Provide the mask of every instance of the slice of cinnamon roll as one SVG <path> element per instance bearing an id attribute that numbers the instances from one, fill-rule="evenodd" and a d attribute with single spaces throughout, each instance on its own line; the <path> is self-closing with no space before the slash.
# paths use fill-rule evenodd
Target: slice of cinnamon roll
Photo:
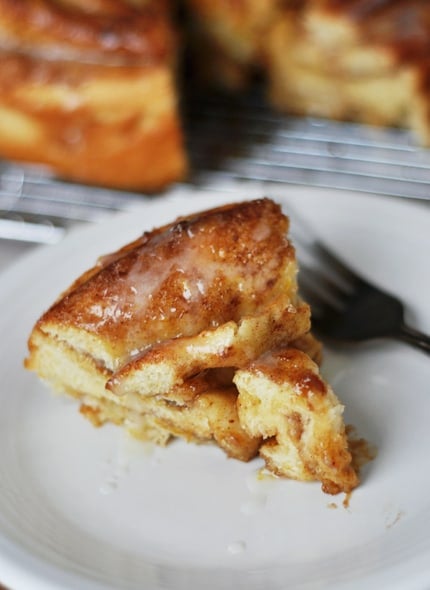
<path id="1" fill-rule="evenodd" d="M 175 79 L 178 43 L 166 2 L 157 0 L 144 2 L 93 0 L 86 2 L 75 0 L 0 0 L 0 155 L 8 159 L 41 164 L 57 176 L 85 183 L 150 191 L 158 190 L 173 181 L 184 177 L 187 167 L 178 112 L 178 99 Z"/>
<path id="2" fill-rule="evenodd" d="M 259 199 L 200 212 L 149 232 L 116 252 L 101 258 L 97 264 L 76 280 L 38 320 L 29 338 L 29 355 L 24 364 L 50 384 L 55 391 L 68 393 L 79 400 L 82 414 L 98 425 L 110 422 L 122 425 L 136 437 L 163 445 L 176 436 L 198 443 L 214 442 L 231 457 L 247 461 L 260 452 L 265 458 L 272 422 L 278 421 L 276 404 L 260 417 L 269 430 L 253 428 L 244 409 L 246 397 L 241 376 L 273 350 L 288 347 L 314 367 L 321 357 L 321 345 L 310 333 L 310 308 L 299 297 L 296 277 L 297 265 L 294 248 L 287 236 L 289 221 L 277 204 L 268 199 Z M 286 362 L 287 386 L 297 375 L 291 363 Z M 286 476 L 292 475 L 273 461 L 267 461 L 269 468 Z M 297 469 L 297 478 L 311 479 L 303 466 Z M 339 430 L 343 424 L 338 411 Z M 287 453 L 281 445 L 279 455 Z"/>

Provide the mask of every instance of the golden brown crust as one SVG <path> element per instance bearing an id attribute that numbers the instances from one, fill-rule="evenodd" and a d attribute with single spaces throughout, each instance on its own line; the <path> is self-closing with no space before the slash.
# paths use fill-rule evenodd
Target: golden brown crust
<path id="1" fill-rule="evenodd" d="M 9 159 L 42 164 L 58 176 L 86 183 L 149 191 L 159 190 L 187 174 L 187 163 L 178 111 L 175 66 L 178 48 L 176 35 L 164 2 L 154 2 L 131 4 L 124 1 L 94 0 L 86 5 L 80 2 L 55 2 L 43 0 L 13 2 L 8 0 L 0 0 L 0 154 Z"/>
<path id="2" fill-rule="evenodd" d="M 296 306 L 289 304 L 283 308 L 284 299 L 276 305 L 270 306 L 259 313 L 252 316 L 245 317 L 237 323 L 232 321 L 223 324 L 218 328 L 202 331 L 195 336 L 179 337 L 156 344 L 133 359 L 115 373 L 105 386 L 118 395 L 137 391 L 143 396 L 158 394 L 165 394 L 183 383 L 186 379 L 207 369 L 216 369 L 242 366 L 251 360 L 261 355 L 265 350 L 270 349 L 282 343 L 293 341 L 310 329 L 310 314 L 308 305 L 300 302 Z"/>
<path id="3" fill-rule="evenodd" d="M 66 58 L 69 51 L 72 59 L 79 55 L 85 61 L 89 60 L 107 62 L 115 58 L 127 63 L 131 61 L 136 63 L 149 65 L 171 61 L 176 51 L 176 43 L 166 2 L 162 0 L 147 2 L 134 5 L 125 1 L 98 0 L 85 3 L 81 2 L 45 0 L 0 0 L 0 44 L 36 55 L 48 49 L 63 50 L 62 57 Z"/>
<path id="4" fill-rule="evenodd" d="M 279 297 L 285 302 L 289 293 L 294 298 L 295 265 L 294 250 L 285 235 L 289 223 L 278 206 L 267 198 L 203 212 L 148 233 L 118 254 L 102 259 L 99 265 L 85 275 L 87 280 L 79 282 L 41 318 L 39 324 L 46 332 L 52 328 L 65 335 L 69 329 L 83 332 L 104 343 L 117 364 L 121 365 L 129 360 L 132 350 L 136 354 L 154 343 L 181 336 L 191 336 L 241 318 L 271 304 Z"/>
<path id="5" fill-rule="evenodd" d="M 137 437 L 165 445 L 173 435 L 195 442 L 215 442 L 227 455 L 247 462 L 259 452 L 274 473 L 303 480 L 321 480 L 325 492 L 348 491 L 357 483 L 346 441 L 340 404 L 329 386 L 323 381 L 311 356 L 319 361 L 322 347 L 310 332 L 310 307 L 297 296 L 295 252 L 287 237 L 288 222 L 279 205 L 268 199 L 227 205 L 185 217 L 147 233 L 117 251 L 100 258 L 98 264 L 78 278 L 36 324 L 29 338 L 29 355 L 24 365 L 49 382 L 55 390 L 69 393 L 80 401 L 82 414 L 97 426 L 107 421 L 123 426 Z"/>
<path id="6" fill-rule="evenodd" d="M 180 124 L 178 119 L 174 83 L 171 72 L 166 69 L 105 66 L 67 62 L 41 62 L 25 56 L 3 54 L 0 67 L 0 152 L 4 157 L 38 163 L 51 167 L 58 175 L 88 183 L 135 189 L 156 190 L 185 175 L 187 167 Z"/>
<path id="7" fill-rule="evenodd" d="M 233 380 L 239 390 L 238 403 L 240 421 L 250 435 L 263 437 L 264 441 L 260 449 L 261 456 L 265 459 L 269 469 L 279 475 L 302 480 L 321 480 L 323 490 L 327 493 L 349 492 L 358 485 L 358 477 L 352 465 L 352 459 L 342 417 L 343 408 L 328 384 L 322 379 L 317 366 L 304 352 L 286 347 L 266 353 L 244 368 L 237 371 Z"/>
<path id="8" fill-rule="evenodd" d="M 294 250 L 286 236 L 288 221 L 277 204 L 267 198 L 220 207 L 185 217 L 147 233 L 114 253 L 102 257 L 96 266 L 84 273 L 38 321 L 29 339 L 29 355 L 25 366 L 50 382 L 54 389 L 65 391 L 81 400 L 81 412 L 98 426 L 107 420 L 124 425 L 137 436 L 165 444 L 170 436 L 175 435 L 199 442 L 213 440 L 230 456 L 247 461 L 256 454 L 261 440 L 244 432 L 237 415 L 237 391 L 232 385 L 233 365 L 249 361 L 271 344 L 305 334 L 309 328 L 309 307 L 297 300 L 296 268 Z M 166 376 L 157 372 L 157 359 L 163 361 L 167 374 L 175 369 L 179 378 L 164 389 L 158 383 L 144 395 L 148 384 L 141 381 L 137 364 L 143 361 L 155 368 L 155 380 L 162 383 Z M 113 380 L 124 382 L 123 372 L 132 376 L 139 385 L 122 391 L 120 398 L 106 386 Z M 114 357 L 101 358 L 93 339 L 96 335 Z"/>

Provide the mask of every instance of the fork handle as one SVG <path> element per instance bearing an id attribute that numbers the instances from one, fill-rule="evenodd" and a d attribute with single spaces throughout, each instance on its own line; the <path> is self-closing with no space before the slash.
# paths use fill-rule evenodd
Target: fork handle
<path id="1" fill-rule="evenodd" d="M 398 335 L 404 341 L 420 349 L 430 355 L 430 337 L 427 335 L 404 324 L 403 324 Z"/>

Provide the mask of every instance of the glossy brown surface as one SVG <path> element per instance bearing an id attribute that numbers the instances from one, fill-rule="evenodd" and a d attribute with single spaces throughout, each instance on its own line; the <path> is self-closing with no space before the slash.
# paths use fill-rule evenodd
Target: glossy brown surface
<path id="1" fill-rule="evenodd" d="M 294 382 L 297 394 L 310 401 L 316 397 L 321 398 L 327 394 L 327 387 L 321 377 L 316 373 L 314 369 L 309 367 L 308 356 L 293 348 L 287 348 L 268 352 L 255 361 L 251 363 L 248 368 L 249 372 L 262 373 L 265 375 L 273 382 L 281 385 L 287 381 Z"/>
<path id="2" fill-rule="evenodd" d="M 301 336 L 300 345 L 311 350 L 319 349 L 316 341 L 309 335 L 302 336 L 309 328 L 309 307 L 297 300 L 295 275 L 296 269 L 294 251 L 286 236 L 288 221 L 277 204 L 267 199 L 225 206 L 195 214 L 149 232 L 116 252 L 103 256 L 96 265 L 81 276 L 38 322 L 29 340 L 30 354 L 26 364 L 59 391 L 66 392 L 79 400 L 81 413 L 98 427 L 108 422 L 125 426 L 134 436 L 164 445 L 175 435 L 196 442 L 214 442 L 230 456 L 246 462 L 257 454 L 261 439 L 246 432 L 240 423 L 237 411 L 237 390 L 232 384 L 233 364 L 254 357 L 261 349 L 291 333 Z M 118 381 L 123 389 L 120 396 L 109 387 L 112 380 Z M 132 385 L 124 392 L 124 379 L 131 375 Z M 168 376 L 177 370 L 179 383 L 169 381 Z M 149 367 L 150 387 L 142 371 Z M 101 357 L 107 348 L 113 356 Z"/>
<path id="3" fill-rule="evenodd" d="M 195 335 L 206 329 L 213 329 L 229 320 L 237 321 L 244 315 L 250 314 L 290 292 L 289 277 L 282 272 L 287 263 L 294 264 L 294 249 L 285 237 L 288 226 L 287 218 L 281 214 L 279 206 L 269 200 L 262 199 L 198 214 L 145 234 L 139 239 L 119 252 L 104 258 L 71 288 L 69 292 L 42 317 L 38 326 L 49 331 L 53 325 L 58 332 L 71 327 L 106 341 L 120 364 L 149 345 L 173 338 Z"/>
<path id="4" fill-rule="evenodd" d="M 287 236 L 289 221 L 277 203 L 265 198 L 198 212 L 147 233 L 114 253 L 103 256 L 96 265 L 78 278 L 37 323 L 29 339 L 29 354 L 25 364 L 58 391 L 67 393 L 79 400 L 81 413 L 97 427 L 109 422 L 125 427 L 135 437 L 164 445 L 175 435 L 197 443 L 214 442 L 229 456 L 246 462 L 260 452 L 271 472 L 296 479 L 321 481 L 325 492 L 348 491 L 358 483 L 351 461 L 342 418 L 342 406 L 319 374 L 317 363 L 321 356 L 321 345 L 310 333 L 310 308 L 297 295 L 295 251 Z"/>

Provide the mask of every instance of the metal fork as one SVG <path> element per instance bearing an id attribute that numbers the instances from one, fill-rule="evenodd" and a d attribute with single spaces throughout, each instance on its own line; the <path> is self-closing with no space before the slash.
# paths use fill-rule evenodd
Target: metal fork
<path id="1" fill-rule="evenodd" d="M 318 263 L 318 268 L 311 267 L 304 261 L 300 263 L 299 286 L 301 293 L 311 306 L 313 330 L 328 342 L 337 343 L 356 342 L 380 338 L 399 339 L 430 354 L 430 337 L 406 324 L 404 318 L 404 305 L 397 297 L 380 289 L 357 274 L 343 263 L 337 256 L 317 240 L 307 243 L 296 236 L 295 241 L 298 247 L 303 249 L 302 253 L 312 256 Z"/>

